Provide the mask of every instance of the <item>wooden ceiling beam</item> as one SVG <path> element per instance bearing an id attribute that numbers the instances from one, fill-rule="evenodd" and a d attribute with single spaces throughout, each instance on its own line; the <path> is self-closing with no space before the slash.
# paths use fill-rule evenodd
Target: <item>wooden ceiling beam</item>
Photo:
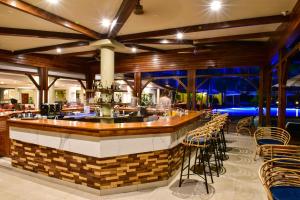
<path id="1" fill-rule="evenodd" d="M 110 27 L 108 34 L 108 38 L 115 38 L 131 14 L 135 7 L 138 1 L 139 0 L 123 0 L 121 5 Z"/>
<path id="2" fill-rule="evenodd" d="M 29 14 L 40 18 L 56 24 L 60 25 L 64 27 L 75 31 L 83 34 L 91 38 L 96 39 L 101 39 L 102 35 L 98 33 L 97 32 L 87 28 L 74 22 L 59 16 L 51 13 L 47 11 L 32 5 L 24 1 L 20 0 L 0 0 L 0 3 L 18 10 Z"/>
<path id="3" fill-rule="evenodd" d="M 193 40 L 189 40 L 185 39 L 186 40 L 167 39 L 138 39 L 136 40 L 132 40 L 128 41 L 129 43 L 146 44 L 153 44 L 170 45 L 193 45 Z M 126 44 L 126 41 L 125 42 Z"/>
<path id="4" fill-rule="evenodd" d="M 213 43 L 222 42 L 233 41 L 238 40 L 249 39 L 266 38 L 271 37 L 276 35 L 280 35 L 281 33 L 276 31 L 272 31 L 270 32 L 264 32 L 254 33 L 244 34 L 225 36 L 217 37 L 200 39 L 194 40 L 194 43 L 201 44 Z"/>
<path id="5" fill-rule="evenodd" d="M 2 49 L 0 49 L 0 53 L 7 54 L 12 54 L 13 52 L 8 50 Z"/>
<path id="6" fill-rule="evenodd" d="M 163 53 L 167 51 L 160 49 L 146 46 L 137 44 L 133 44 L 129 43 L 131 44 L 125 44 L 125 46 L 130 48 L 134 48 L 134 47 L 138 49 L 143 50 L 154 52 L 156 52 Z"/>
<path id="7" fill-rule="evenodd" d="M 75 40 L 91 40 L 91 38 L 87 36 L 82 34 L 72 33 L 57 32 L 51 31 L 34 30 L 30 29 L 9 28 L 7 27 L 0 27 L 0 35 L 14 36 L 27 37 L 43 38 L 56 39 Z"/>
<path id="8" fill-rule="evenodd" d="M 290 20 L 290 16 L 277 15 L 273 15 L 275 16 L 269 16 L 252 18 L 235 20 L 230 21 L 220 22 L 205 24 L 201 24 L 190 26 L 189 26 L 159 30 L 146 32 L 130 34 L 124 35 L 117 37 L 120 41 L 126 41 L 151 37 L 156 37 L 170 35 L 176 35 L 178 32 L 187 33 L 205 31 L 211 30 L 215 30 L 241 27 L 259 25 L 267 24 L 280 23 L 285 22 Z"/>
<path id="9" fill-rule="evenodd" d="M 38 52 L 48 51 L 53 50 L 59 48 L 64 49 L 62 48 L 67 48 L 76 47 L 85 46 L 89 45 L 89 42 L 85 41 L 79 41 L 75 42 L 65 43 L 62 44 L 46 46 L 33 48 L 28 49 L 18 50 L 13 52 L 15 55 L 26 54 Z"/>

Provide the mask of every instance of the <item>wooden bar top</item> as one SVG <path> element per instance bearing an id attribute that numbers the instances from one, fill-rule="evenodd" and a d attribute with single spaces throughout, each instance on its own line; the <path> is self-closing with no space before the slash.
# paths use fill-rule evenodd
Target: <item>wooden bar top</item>
<path id="1" fill-rule="evenodd" d="M 169 133 L 177 131 L 180 128 L 188 124 L 198 120 L 203 117 L 204 112 L 190 111 L 187 115 L 179 116 L 169 117 L 165 119 L 160 119 L 156 121 L 148 122 L 124 123 L 105 124 L 105 123 L 80 122 L 76 121 L 56 120 L 47 119 L 27 120 L 13 119 L 9 119 L 8 122 L 9 126 L 14 127 L 27 128 L 48 131 L 59 132 L 73 134 L 86 135 L 100 137 L 118 136 L 135 135 L 157 134 L 162 133 Z"/>

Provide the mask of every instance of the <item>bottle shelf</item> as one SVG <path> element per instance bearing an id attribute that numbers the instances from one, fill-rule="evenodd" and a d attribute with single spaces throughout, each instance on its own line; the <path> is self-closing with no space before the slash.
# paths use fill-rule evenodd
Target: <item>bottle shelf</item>
<path id="1" fill-rule="evenodd" d="M 99 105 L 97 106 L 104 105 L 129 105 L 129 103 L 125 103 L 115 102 L 100 102 L 102 103 L 98 102 L 100 103 L 91 103 L 88 105 Z"/>
<path id="2" fill-rule="evenodd" d="M 99 92 L 107 94 L 110 94 L 118 92 L 129 92 L 126 90 L 121 90 L 107 89 L 87 89 L 86 92 L 90 93 Z"/>

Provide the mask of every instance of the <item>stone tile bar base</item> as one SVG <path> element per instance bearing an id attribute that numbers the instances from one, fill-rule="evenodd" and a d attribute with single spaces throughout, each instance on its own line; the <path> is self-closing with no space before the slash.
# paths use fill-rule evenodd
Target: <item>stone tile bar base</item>
<path id="1" fill-rule="evenodd" d="M 182 155 L 182 146 L 179 144 L 169 149 L 124 155 L 103 158 L 88 156 L 43 146 L 16 140 L 11 140 L 11 150 L 12 166 L 29 171 L 82 185 L 101 190 L 116 188 L 120 187 L 137 185 L 157 182 L 166 181 L 172 177 L 180 167 Z"/>

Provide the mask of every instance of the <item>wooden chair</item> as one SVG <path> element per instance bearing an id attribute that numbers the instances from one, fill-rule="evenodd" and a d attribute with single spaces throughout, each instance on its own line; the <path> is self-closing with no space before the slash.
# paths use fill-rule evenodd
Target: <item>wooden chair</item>
<path id="1" fill-rule="evenodd" d="M 292 145 L 265 145 L 261 146 L 261 155 L 264 159 L 265 161 L 270 160 L 277 158 L 283 158 L 296 159 L 300 159 L 300 146 Z"/>
<path id="2" fill-rule="evenodd" d="M 266 162 L 260 167 L 259 172 L 259 176 L 262 183 L 266 191 L 269 200 L 300 200 L 300 159 L 279 158 L 277 159 L 273 159 Z"/>
<path id="3" fill-rule="evenodd" d="M 248 135 L 252 135 L 252 131 L 253 117 L 245 117 L 247 118 L 243 118 L 239 120 L 236 126 L 236 128 L 237 134 L 242 133 L 244 131 L 248 133 L 250 134 Z"/>
<path id="4" fill-rule="evenodd" d="M 254 135 L 254 139 L 256 144 L 256 148 L 254 157 L 254 161 L 256 159 L 256 155 L 261 155 L 261 147 L 264 145 L 286 145 L 289 143 L 290 139 L 290 135 L 286 130 L 276 127 L 260 127 L 255 131 Z"/>

